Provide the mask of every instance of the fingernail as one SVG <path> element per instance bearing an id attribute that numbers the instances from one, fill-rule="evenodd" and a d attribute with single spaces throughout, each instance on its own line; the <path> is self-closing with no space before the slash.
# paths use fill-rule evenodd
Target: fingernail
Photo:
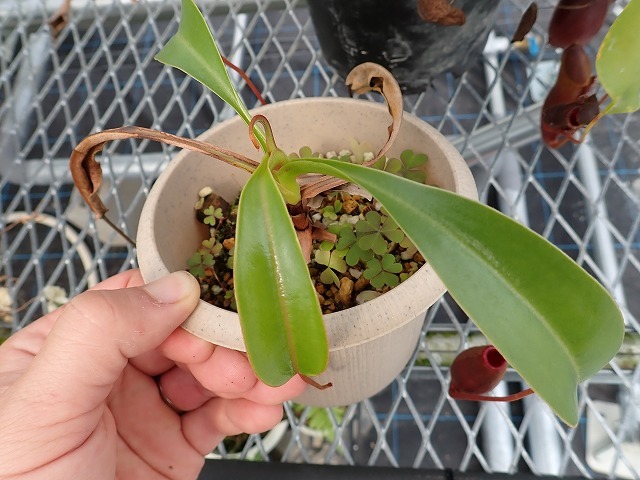
<path id="1" fill-rule="evenodd" d="M 194 289 L 197 288 L 197 283 L 194 277 L 187 272 L 183 271 L 177 271 L 150 283 L 143 287 L 146 291 L 160 303 L 176 303 L 193 293 Z"/>

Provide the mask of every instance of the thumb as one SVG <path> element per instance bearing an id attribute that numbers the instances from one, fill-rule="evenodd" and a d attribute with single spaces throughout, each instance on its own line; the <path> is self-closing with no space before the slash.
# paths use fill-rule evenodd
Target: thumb
<path id="1" fill-rule="evenodd" d="M 108 395 L 130 358 L 151 350 L 160 345 L 187 317 L 197 305 L 199 297 L 199 288 L 196 280 L 186 272 L 177 272 L 144 286 L 114 290 L 92 290 L 75 297 L 64 309 L 48 336 L 42 348 L 19 383 L 22 398 L 48 399 L 58 405 L 59 413 L 64 416 L 65 405 L 72 406 L 75 415 L 95 409 Z"/>

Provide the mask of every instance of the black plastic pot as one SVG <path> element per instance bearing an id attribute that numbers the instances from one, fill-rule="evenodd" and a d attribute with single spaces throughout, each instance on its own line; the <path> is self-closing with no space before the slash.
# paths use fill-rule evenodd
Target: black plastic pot
<path id="1" fill-rule="evenodd" d="M 462 9 L 466 16 L 466 23 L 461 26 L 443 26 L 423 21 L 417 13 L 417 0 L 307 0 L 314 27 L 324 55 L 331 66 L 344 78 L 353 67 L 365 61 L 372 61 L 385 66 L 392 72 L 406 93 L 421 91 L 427 87 L 432 77 L 447 71 L 460 75 L 478 61 L 495 20 L 499 0 L 455 0 L 452 5 Z"/>

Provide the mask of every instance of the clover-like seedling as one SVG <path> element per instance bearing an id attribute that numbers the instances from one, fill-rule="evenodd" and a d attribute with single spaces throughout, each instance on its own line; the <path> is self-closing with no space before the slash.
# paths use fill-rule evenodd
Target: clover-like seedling
<path id="1" fill-rule="evenodd" d="M 388 160 L 386 156 L 383 155 L 375 162 L 371 165 L 371 168 L 374 168 L 380 170 L 384 170 Z"/>
<path id="2" fill-rule="evenodd" d="M 340 199 L 336 199 L 333 204 L 327 205 L 322 209 L 323 218 L 327 219 L 331 221 L 334 221 L 338 219 L 338 215 L 342 209 L 342 203 Z"/>
<path id="3" fill-rule="evenodd" d="M 426 178 L 426 174 L 423 169 L 418 168 L 422 166 L 428 161 L 427 155 L 423 153 L 414 153 L 411 149 L 406 149 L 401 153 L 400 158 L 392 158 L 388 160 L 384 168 L 385 171 L 389 172 L 423 184 Z"/>
<path id="4" fill-rule="evenodd" d="M 198 250 L 198 252 L 203 254 L 210 253 L 213 257 L 217 257 L 221 254 L 223 249 L 223 245 L 214 238 L 209 238 L 211 239 L 204 240 Z"/>
<path id="5" fill-rule="evenodd" d="M 385 237 L 392 242 L 397 243 L 401 242 L 404 238 L 404 233 L 399 229 L 397 224 L 389 217 L 383 218 L 377 211 L 369 211 L 365 216 L 364 220 L 361 220 L 356 223 L 356 235 L 358 238 L 358 244 L 361 249 L 366 250 L 371 250 L 378 255 L 382 255 L 387 252 L 388 246 Z"/>
<path id="6" fill-rule="evenodd" d="M 345 273 L 347 269 L 347 265 L 344 259 L 346 252 L 345 250 L 336 250 L 333 243 L 325 241 L 321 243 L 320 247 L 315 252 L 315 261 L 319 264 L 328 267 L 320 274 L 320 279 L 322 283 L 329 284 L 333 283 L 340 288 L 340 281 L 334 270 L 340 273 Z"/>
<path id="7" fill-rule="evenodd" d="M 304 158 L 311 158 L 309 157 L 319 158 L 321 155 L 317 152 L 313 152 L 311 148 L 307 146 L 304 146 L 300 148 L 298 152 L 293 152 L 288 155 L 289 159 Z"/>
<path id="8" fill-rule="evenodd" d="M 189 272 L 194 276 L 200 278 L 204 278 L 206 275 L 206 269 L 211 267 L 215 264 L 214 256 L 210 253 L 197 252 L 192 255 L 187 262 Z"/>
<path id="9" fill-rule="evenodd" d="M 221 208 L 214 208 L 213 206 L 209 206 L 209 207 L 205 209 L 203 213 L 204 213 L 205 217 L 203 222 L 207 225 L 214 226 L 223 218 L 223 213 Z"/>
<path id="10" fill-rule="evenodd" d="M 402 270 L 402 265 L 398 263 L 393 255 L 389 254 L 384 254 L 381 259 L 374 258 L 367 262 L 367 267 L 362 275 L 370 281 L 371 285 L 376 289 L 380 289 L 387 285 L 390 287 L 396 287 L 399 283 L 399 279 L 398 275 Z"/>
<path id="11" fill-rule="evenodd" d="M 338 241 L 336 244 L 336 249 L 341 250 L 348 250 L 344 258 L 348 266 L 355 266 L 361 260 L 366 263 L 374 257 L 373 251 L 363 249 L 359 246 L 356 235 L 352 226 L 343 226 L 338 233 Z"/>

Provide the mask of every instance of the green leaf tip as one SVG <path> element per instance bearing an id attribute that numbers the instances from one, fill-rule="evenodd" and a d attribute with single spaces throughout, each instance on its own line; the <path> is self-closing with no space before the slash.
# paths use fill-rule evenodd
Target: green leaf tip
<path id="1" fill-rule="evenodd" d="M 640 19 L 640 0 L 631 0 L 613 23 L 606 35 L 599 49 L 596 59 L 596 66 L 597 78 L 611 99 L 611 104 L 604 110 L 607 114 L 636 112 L 640 107 L 640 65 L 640 48 L 638 48 L 638 19 Z"/>
<path id="2" fill-rule="evenodd" d="M 251 121 L 251 116 L 246 106 L 231 81 L 219 50 L 204 17 L 193 0 L 182 0 L 182 15 L 177 32 L 158 53 L 154 58 L 160 62 L 177 68 L 204 85 L 228 104 L 240 115 L 248 125 Z M 264 135 L 260 131 L 254 130 L 260 143 L 264 148 Z"/>

